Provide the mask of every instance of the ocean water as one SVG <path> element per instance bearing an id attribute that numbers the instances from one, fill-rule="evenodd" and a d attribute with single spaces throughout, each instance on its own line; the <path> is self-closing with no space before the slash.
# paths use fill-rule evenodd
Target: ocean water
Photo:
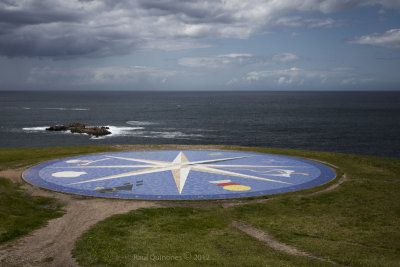
<path id="1" fill-rule="evenodd" d="M 0 92 L 0 147 L 25 147 L 102 144 L 221 144 L 299 149 L 373 155 L 400 158 L 400 92 Z M 81 122 L 89 126 L 109 126 L 113 135 L 97 138 L 82 134 L 73 134 L 65 132 L 49 132 L 44 129 L 50 125 L 61 124 L 67 125 L 72 122 Z"/>

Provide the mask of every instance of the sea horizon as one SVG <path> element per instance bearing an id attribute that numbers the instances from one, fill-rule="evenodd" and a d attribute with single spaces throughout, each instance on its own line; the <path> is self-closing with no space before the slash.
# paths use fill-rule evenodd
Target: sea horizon
<path id="1" fill-rule="evenodd" d="M 104 144 L 174 144 L 213 145 L 217 144 L 311 150 L 381 156 L 398 158 L 400 146 L 400 125 L 396 118 L 400 116 L 400 92 L 352 91 L 197 91 L 190 92 L 170 91 L 16 91 L 10 92 L 0 91 L 0 148 Z M 68 124 L 73 122 L 79 122 L 92 126 L 109 126 L 112 134 L 108 136 L 97 138 L 85 135 L 45 131 L 47 127 L 58 124 Z"/>

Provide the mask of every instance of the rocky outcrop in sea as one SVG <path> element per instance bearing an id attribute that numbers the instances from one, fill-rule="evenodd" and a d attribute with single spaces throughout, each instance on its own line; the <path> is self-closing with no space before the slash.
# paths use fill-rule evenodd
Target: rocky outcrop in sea
<path id="1" fill-rule="evenodd" d="M 109 132 L 109 127 L 102 126 L 86 127 L 85 124 L 77 122 L 73 122 L 75 123 L 71 123 L 68 127 L 64 125 L 55 125 L 45 129 L 48 131 L 69 131 L 72 133 L 84 133 L 90 135 L 92 135 L 96 137 L 103 136 L 111 134 L 110 130 Z"/>

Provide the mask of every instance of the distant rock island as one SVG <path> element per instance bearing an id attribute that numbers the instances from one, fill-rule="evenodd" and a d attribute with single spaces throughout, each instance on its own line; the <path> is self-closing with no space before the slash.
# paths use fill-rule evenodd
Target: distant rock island
<path id="1" fill-rule="evenodd" d="M 101 127 L 97 126 L 93 127 L 86 127 L 85 124 L 77 122 L 73 122 L 75 123 L 71 123 L 68 127 L 64 125 L 57 125 L 51 126 L 45 130 L 49 131 L 69 131 L 72 133 L 84 133 L 90 135 L 97 136 L 95 137 L 103 136 L 111 134 L 108 127 L 101 126 Z"/>

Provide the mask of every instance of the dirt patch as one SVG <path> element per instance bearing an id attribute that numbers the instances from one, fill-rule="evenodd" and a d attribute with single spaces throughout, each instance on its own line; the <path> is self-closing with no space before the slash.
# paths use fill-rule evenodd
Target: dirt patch
<path id="1" fill-rule="evenodd" d="M 348 179 L 346 175 L 347 174 L 343 174 L 341 178 L 338 181 L 338 182 L 322 190 L 315 192 L 312 193 L 307 196 L 310 196 L 317 195 L 323 193 L 329 192 L 334 190 L 340 186 L 343 183 L 348 180 Z"/>
<path id="2" fill-rule="evenodd" d="M 44 266 L 79 266 L 72 257 L 71 252 L 78 237 L 80 236 L 93 225 L 102 220 L 112 215 L 124 213 L 141 208 L 148 208 L 157 206 L 156 202 L 144 201 L 131 201 L 103 199 L 87 199 L 83 200 L 73 199 L 71 195 L 66 208 L 66 214 L 62 217 L 49 221 L 48 225 L 31 233 L 31 234 L 9 244 L 4 245 L 0 247 L 0 263 L 8 265 L 27 266 L 31 266 L 40 264 Z"/>
<path id="3" fill-rule="evenodd" d="M 22 183 L 22 173 L 24 169 L 8 169 L 0 171 L 0 177 L 6 178 L 10 180 L 15 183 Z"/>
<path id="4" fill-rule="evenodd" d="M 276 198 L 272 197 L 269 197 L 271 198 L 267 198 L 248 200 L 241 200 L 237 199 L 229 200 L 222 200 L 219 202 L 222 207 L 225 208 L 229 208 L 237 206 L 251 204 L 260 203 L 264 203 Z"/>
<path id="5" fill-rule="evenodd" d="M 34 231 L 28 235 L 17 240 L 0 246 L 0 265 L 23 266 L 79 266 L 72 257 L 71 252 L 78 237 L 96 223 L 110 216 L 117 214 L 126 213 L 134 209 L 144 208 L 159 207 L 155 202 L 147 201 L 137 201 L 105 199 L 94 198 L 76 195 L 70 195 L 43 189 L 24 183 L 22 186 L 26 193 L 35 196 L 41 196 L 55 198 L 60 202 L 65 204 L 66 214 L 62 217 L 49 221 L 47 226 Z M 0 171 L 0 176 L 8 179 L 16 183 L 23 183 L 22 174 L 25 168 L 19 169 L 9 169 Z"/>
<path id="6" fill-rule="evenodd" d="M 255 228 L 249 225 L 242 222 L 234 221 L 231 222 L 231 226 L 255 238 L 270 247 L 281 252 L 289 254 L 295 256 L 299 256 L 308 257 L 319 261 L 328 262 L 333 264 L 337 264 L 329 260 L 312 255 L 306 252 L 301 251 L 294 247 L 283 243 L 278 241 L 271 236 L 265 231 Z"/>

